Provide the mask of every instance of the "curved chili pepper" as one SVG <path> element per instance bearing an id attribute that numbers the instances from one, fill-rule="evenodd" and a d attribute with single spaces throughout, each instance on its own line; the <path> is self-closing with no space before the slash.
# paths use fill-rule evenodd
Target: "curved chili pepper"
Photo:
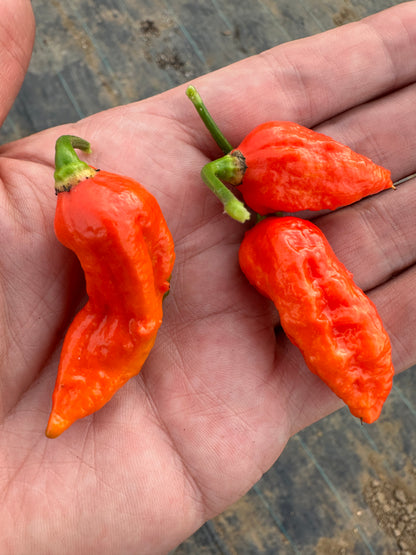
<path id="1" fill-rule="evenodd" d="M 391 389 L 394 371 L 391 358 L 391 348 L 389 338 L 373 303 L 354 282 L 351 274 L 336 257 L 328 242 L 320 230 L 313 223 L 294 217 L 269 217 L 259 223 L 246 233 L 239 250 L 240 267 L 250 283 L 262 294 L 273 301 L 279 313 L 281 325 L 288 337 L 301 351 L 309 369 L 320 377 L 348 406 L 352 414 L 369 423 L 374 422 L 380 414 L 383 404 Z"/>
<path id="2" fill-rule="evenodd" d="M 169 288 L 169 281 L 175 258 L 173 240 L 156 199 L 137 182 L 129 178 L 92 168 L 78 158 L 73 148 L 90 151 L 89 143 L 77 137 L 63 136 L 56 142 L 56 168 L 55 177 L 57 197 L 55 220 L 55 233 L 61 243 L 76 253 L 85 274 L 88 301 L 70 325 L 63 344 L 57 378 L 53 396 L 53 404 L 46 432 L 47 437 L 56 438 L 75 421 L 100 409 L 132 377 L 138 374 L 155 342 L 157 332 L 162 322 L 162 301 Z"/>
<path id="3" fill-rule="evenodd" d="M 250 132 L 236 149 L 232 149 L 212 119 L 194 87 L 188 87 L 187 93 L 214 139 L 226 154 L 223 157 L 209 163 L 202 169 L 202 179 L 222 201 L 224 181 L 237 186 L 243 197 L 246 204 L 257 213 L 265 215 L 277 212 L 296 212 L 306 210 L 334 209 L 351 204 L 365 197 L 393 187 L 390 171 L 374 163 L 368 158 L 327 136 L 292 122 L 282 121 L 271 121 L 258 126 Z M 225 210 L 232 218 L 242 221 L 226 208 L 225 204 Z"/>

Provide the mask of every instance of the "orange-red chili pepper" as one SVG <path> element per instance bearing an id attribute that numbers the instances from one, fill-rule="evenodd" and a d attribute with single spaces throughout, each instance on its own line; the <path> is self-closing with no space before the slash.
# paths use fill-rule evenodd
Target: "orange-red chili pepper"
<path id="1" fill-rule="evenodd" d="M 277 212 L 295 212 L 309 210 L 333 209 L 351 204 L 367 196 L 393 187 L 390 171 L 374 163 L 368 158 L 327 136 L 295 123 L 286 121 L 272 121 L 259 125 L 248 134 L 237 148 L 233 150 L 212 119 L 194 87 L 188 87 L 187 93 L 213 137 L 226 155 L 207 164 L 202 170 L 202 177 L 204 181 L 224 204 L 225 210 L 230 216 L 239 221 L 245 221 L 249 216 L 241 217 L 242 210 L 234 214 L 235 201 L 231 204 L 222 181 L 235 185 L 241 193 L 247 206 L 263 216 Z"/>
<path id="2" fill-rule="evenodd" d="M 169 281 L 175 258 L 173 240 L 156 199 L 141 185 L 132 179 L 92 168 L 78 158 L 73 148 L 89 151 L 89 143 L 77 137 L 65 136 L 58 139 L 56 146 L 56 170 L 55 175 L 57 198 L 55 221 L 55 233 L 61 243 L 76 253 L 85 274 L 88 301 L 70 325 L 63 344 L 56 383 L 53 395 L 53 404 L 46 432 L 47 437 L 57 437 L 75 421 L 98 410 L 106 404 L 118 389 L 139 372 L 155 342 L 157 332 L 162 322 L 162 301 L 169 288 Z"/>
<path id="3" fill-rule="evenodd" d="M 226 162 L 236 166 L 233 177 L 228 179 L 231 184 L 237 185 L 247 205 L 261 215 L 269 214 L 277 211 L 292 212 L 308 210 L 334 209 L 354 203 L 362 198 L 393 186 L 389 171 L 331 138 L 295 123 L 275 121 L 262 124 L 251 131 L 236 149 L 222 159 L 220 168 Z"/>
<path id="4" fill-rule="evenodd" d="M 380 414 L 383 404 L 391 389 L 394 371 L 391 356 L 390 342 L 374 304 L 354 282 L 351 274 L 336 257 L 323 233 L 313 223 L 294 217 L 269 217 L 259 223 L 246 233 L 239 250 L 239 260 L 241 268 L 251 284 L 261 293 L 273 301 L 279 313 L 281 325 L 288 337 L 301 351 L 310 370 L 321 378 L 348 406 L 352 414 L 369 423 L 374 422 Z"/>

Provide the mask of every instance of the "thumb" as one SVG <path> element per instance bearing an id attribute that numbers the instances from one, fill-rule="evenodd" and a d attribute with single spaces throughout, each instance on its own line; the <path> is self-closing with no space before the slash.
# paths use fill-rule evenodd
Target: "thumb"
<path id="1" fill-rule="evenodd" d="M 20 89 L 30 61 L 33 46 L 35 31 L 35 22 L 30 0 L 0 0 L 0 125 L 2 125 Z"/>

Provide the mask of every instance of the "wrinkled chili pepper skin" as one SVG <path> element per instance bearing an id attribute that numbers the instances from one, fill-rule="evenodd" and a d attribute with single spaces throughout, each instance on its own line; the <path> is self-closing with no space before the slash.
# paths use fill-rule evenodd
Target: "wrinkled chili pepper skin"
<path id="1" fill-rule="evenodd" d="M 173 240 L 158 204 L 154 197 L 134 180 L 98 170 L 94 176 L 83 180 L 69 190 L 58 193 L 55 221 L 55 233 L 60 242 L 76 254 L 85 273 L 88 300 L 71 324 L 64 341 L 53 398 L 53 405 L 46 433 L 48 437 L 57 437 L 75 421 L 100 409 L 132 377 L 138 374 L 152 347 L 162 320 L 162 299 L 169 289 L 169 281 L 175 258 Z"/>
<path id="2" fill-rule="evenodd" d="M 288 337 L 301 351 L 310 370 L 321 378 L 348 406 L 352 414 L 369 423 L 374 422 L 380 414 L 383 404 L 391 389 L 394 371 L 391 358 L 391 348 L 389 338 L 373 303 L 354 282 L 351 275 L 336 257 L 324 235 L 314 224 L 295 217 L 271 218 L 265 219 L 247 232 L 240 247 L 239 260 L 242 271 L 259 292 L 273 301 L 279 313 L 281 325 Z"/>
<path id="3" fill-rule="evenodd" d="M 231 152 L 231 156 L 243 156 L 240 165 L 242 169 L 230 183 L 237 185 L 247 205 L 261 215 L 271 214 L 278 211 L 293 212 L 308 210 L 334 209 L 351 204 L 367 196 L 393 187 L 389 171 L 331 138 L 292 122 L 273 121 L 258 126 Z"/>

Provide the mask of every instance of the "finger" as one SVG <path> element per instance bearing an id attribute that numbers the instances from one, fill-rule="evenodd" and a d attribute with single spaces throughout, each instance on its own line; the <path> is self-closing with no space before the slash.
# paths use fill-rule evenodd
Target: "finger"
<path id="1" fill-rule="evenodd" d="M 212 114 L 231 143 L 236 146 L 247 133 L 256 125 L 267 120 L 280 119 L 295 121 L 311 127 L 344 111 L 398 88 L 404 87 L 416 78 L 416 60 L 413 54 L 416 37 L 416 3 L 410 2 L 380 13 L 353 24 L 326 32 L 316 36 L 278 46 L 258 56 L 237 63 L 232 66 L 203 77 L 195 82 Z M 183 119 L 196 130 L 202 129 L 197 117 L 189 118 L 189 108 L 181 114 Z"/>
<path id="2" fill-rule="evenodd" d="M 2 0 L 0 8 L 0 126 L 6 117 L 15 99 L 23 81 L 30 59 L 33 46 L 35 25 L 30 0 Z"/>
<path id="3" fill-rule="evenodd" d="M 416 364 L 416 337 L 415 333 L 416 325 L 416 299 L 414 293 L 416 285 L 416 267 L 413 266 L 398 276 L 382 285 L 370 293 L 370 296 L 376 305 L 390 338 L 392 345 L 393 364 L 397 373 L 407 369 Z"/>
<path id="4" fill-rule="evenodd" d="M 321 228 L 341 262 L 353 273 L 356 283 L 364 290 L 370 290 L 387 281 L 392 277 L 416 263 L 416 227 L 414 223 L 414 215 L 416 208 L 416 183 L 413 179 L 398 186 L 396 190 L 392 190 L 366 199 L 358 203 L 314 220 L 317 225 Z"/>
<path id="5" fill-rule="evenodd" d="M 351 109 L 319 125 L 315 129 L 336 139 L 390 170 L 392 174 L 393 181 L 398 181 L 416 172 L 416 112 L 415 108 L 416 90 L 416 84 L 412 84 L 385 96 Z"/>

